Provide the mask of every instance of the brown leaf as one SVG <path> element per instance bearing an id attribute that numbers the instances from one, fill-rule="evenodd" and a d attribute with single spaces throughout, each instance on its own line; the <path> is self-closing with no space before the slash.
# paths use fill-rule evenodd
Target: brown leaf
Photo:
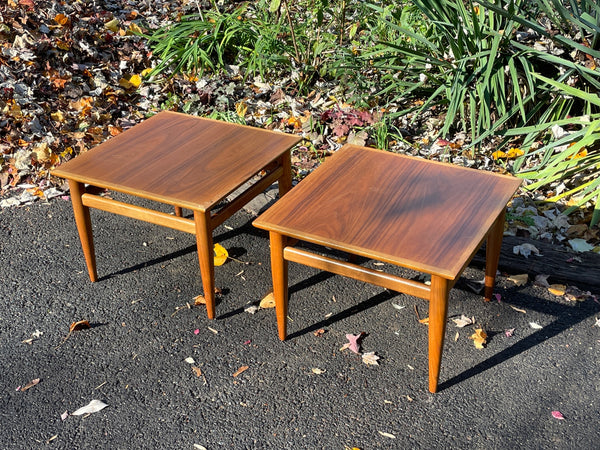
<path id="1" fill-rule="evenodd" d="M 88 321 L 86 320 L 80 320 L 82 321 L 74 322 L 72 323 L 69 328 L 69 333 L 80 330 L 89 328 L 91 327 Z"/>
<path id="2" fill-rule="evenodd" d="M 588 229 L 588 228 L 587 224 L 578 224 L 570 226 L 567 230 L 566 234 L 568 238 L 574 238 L 578 237 L 580 238 L 584 237 L 585 234 Z"/>
<path id="3" fill-rule="evenodd" d="M 245 371 L 249 369 L 249 366 L 242 366 L 231 376 L 236 377 L 238 376 Z"/>
<path id="4" fill-rule="evenodd" d="M 196 306 L 199 305 L 204 305 L 206 304 L 206 300 L 204 296 L 203 295 L 199 295 L 195 297 L 194 298 L 194 303 Z"/>
<path id="5" fill-rule="evenodd" d="M 24 386 L 19 390 L 24 391 L 25 391 L 36 385 L 40 382 L 40 378 L 38 378 L 31 381 Z"/>
<path id="6" fill-rule="evenodd" d="M 202 376 L 202 372 L 200 368 L 198 367 L 193 366 L 192 369 L 196 376 L 198 377 Z"/>
<path id="7" fill-rule="evenodd" d="M 275 306 L 275 300 L 274 295 L 272 291 L 270 291 L 270 292 L 266 294 L 260 302 L 260 307 L 263 308 L 274 308 Z"/>

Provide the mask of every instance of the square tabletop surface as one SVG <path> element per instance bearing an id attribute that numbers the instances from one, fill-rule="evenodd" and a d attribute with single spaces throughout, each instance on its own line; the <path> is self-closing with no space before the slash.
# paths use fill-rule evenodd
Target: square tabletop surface
<path id="1" fill-rule="evenodd" d="M 163 111 L 90 150 L 63 164 L 53 171 L 53 175 L 187 208 L 206 211 L 251 178 L 268 164 L 280 156 L 300 141 L 299 137 L 277 132 L 172 112 Z"/>
<path id="2" fill-rule="evenodd" d="M 345 145 L 255 221 L 254 226 L 295 238 L 443 277 L 452 280 L 457 278 L 521 183 L 517 178 L 351 145 Z"/>

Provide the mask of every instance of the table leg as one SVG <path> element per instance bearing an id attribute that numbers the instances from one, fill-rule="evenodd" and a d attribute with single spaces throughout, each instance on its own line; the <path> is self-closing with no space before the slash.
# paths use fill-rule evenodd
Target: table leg
<path id="1" fill-rule="evenodd" d="M 448 287 L 448 280 L 432 274 L 431 283 L 431 292 L 429 308 L 429 389 L 432 393 L 437 392 L 444 338 L 447 319 Z"/>
<path id="2" fill-rule="evenodd" d="M 278 233 L 271 231 L 270 236 L 271 265 L 272 271 L 273 291 L 275 300 L 279 339 L 285 340 L 287 333 L 288 288 L 288 262 L 284 258 L 283 252 L 285 245 L 285 237 Z"/>
<path id="3" fill-rule="evenodd" d="M 184 216 L 183 215 L 183 209 L 181 207 L 177 206 L 174 207 L 175 216 L 180 217 Z"/>
<path id="4" fill-rule="evenodd" d="M 91 221 L 89 208 L 83 205 L 82 200 L 82 196 L 85 192 L 85 185 L 69 178 L 68 182 L 70 190 L 72 205 L 77 228 L 90 279 L 93 282 L 97 281 L 97 271 Z"/>
<path id="5" fill-rule="evenodd" d="M 194 211 L 194 216 L 196 231 L 197 249 L 205 300 L 206 302 L 207 314 L 209 319 L 214 319 L 215 313 L 215 293 L 214 270 L 214 254 L 212 236 L 211 215 L 210 211 Z"/>
<path id="6" fill-rule="evenodd" d="M 484 293 L 486 301 L 490 301 L 492 297 L 496 274 L 498 266 L 503 236 L 505 219 L 505 210 L 503 210 L 494 223 L 491 228 L 487 238 L 486 251 L 485 289 Z"/>
<path id="7" fill-rule="evenodd" d="M 279 195 L 280 199 L 291 189 L 292 185 L 291 155 L 291 150 L 289 150 L 280 157 L 280 163 L 284 172 L 278 181 Z"/>

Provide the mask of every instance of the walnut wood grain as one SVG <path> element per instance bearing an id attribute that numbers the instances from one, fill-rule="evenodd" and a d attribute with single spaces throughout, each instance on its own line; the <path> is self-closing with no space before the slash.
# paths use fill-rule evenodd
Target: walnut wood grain
<path id="1" fill-rule="evenodd" d="M 487 239 L 487 257 L 485 287 L 485 296 L 488 301 L 492 294 L 501 246 L 506 205 L 521 183 L 518 179 L 350 145 L 346 145 L 289 193 L 255 221 L 253 225 L 270 231 L 272 272 L 279 338 L 286 339 L 288 298 L 287 265 L 288 260 L 424 298 L 429 300 L 429 390 L 437 393 L 447 316 L 449 291 L 483 241 Z M 291 240 L 302 240 L 431 274 L 431 286 L 371 270 L 349 263 L 291 247 Z"/>
<path id="2" fill-rule="evenodd" d="M 53 171 L 54 175 L 194 210 L 206 210 L 211 208 L 272 161 L 278 158 L 301 139 L 292 135 L 171 112 L 161 112 L 59 167 Z"/>
<path id="3" fill-rule="evenodd" d="M 369 149 L 346 145 L 287 194 L 285 200 L 277 203 L 255 221 L 255 226 L 325 246 L 440 276 L 452 280 L 458 276 L 464 264 L 476 251 L 496 219 L 520 184 L 520 179 Z"/>
<path id="4" fill-rule="evenodd" d="M 284 195 L 291 187 L 290 150 L 301 138 L 285 134 L 170 112 L 162 112 L 57 168 L 52 174 L 68 179 L 76 222 L 91 282 L 97 280 L 96 263 L 89 209 L 90 207 L 195 234 L 208 318 L 212 319 L 215 315 L 214 288 L 214 263 L 212 233 L 216 227 L 274 182 L 278 180 L 280 195 Z M 91 193 L 99 187 L 174 205 L 175 216 L 102 197 Z M 231 193 L 259 173 L 263 176 L 214 215 L 212 209 Z M 184 207 L 193 210 L 194 220 L 182 218 Z M 87 194 L 83 183 L 92 185 Z"/>

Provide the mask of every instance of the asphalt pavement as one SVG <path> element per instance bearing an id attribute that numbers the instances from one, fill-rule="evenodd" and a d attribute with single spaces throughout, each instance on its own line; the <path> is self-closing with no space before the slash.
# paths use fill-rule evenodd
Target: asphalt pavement
<path id="1" fill-rule="evenodd" d="M 214 238 L 234 257 L 216 270 L 216 284 L 221 290 L 215 320 L 208 320 L 203 306 L 194 306 L 194 297 L 202 293 L 194 236 L 98 211 L 92 211 L 99 277 L 97 284 L 89 281 L 68 200 L 0 209 L 0 449 L 224 449 L 466 448 L 471 449 L 546 448 L 593 449 L 600 443 L 600 304 L 591 297 L 579 302 L 568 301 L 530 283 L 519 287 L 504 274 L 496 281 L 499 300 L 487 303 L 463 280 L 452 289 L 439 392 L 433 395 L 427 391 L 427 326 L 417 319 L 427 317 L 427 302 L 290 263 L 289 340 L 278 340 L 274 309 L 260 309 L 252 314 L 245 309 L 258 303 L 270 287 L 268 236 L 251 225 L 253 215 L 241 210 L 217 230 Z M 347 334 L 362 333 L 361 352 L 375 352 L 379 365 L 369 365 L 348 349 L 342 350 Z M 76 416 L 70 414 L 96 399 L 108 406 L 97 412 Z M 478 327 L 488 334 L 486 347 L 478 350 L 470 338 Z M 479 280 L 484 276 L 478 267 L 467 268 L 464 279 Z M 459 329 L 451 319 L 464 315 L 476 322 Z M 87 319 L 91 327 L 69 332 L 70 324 Z"/>

